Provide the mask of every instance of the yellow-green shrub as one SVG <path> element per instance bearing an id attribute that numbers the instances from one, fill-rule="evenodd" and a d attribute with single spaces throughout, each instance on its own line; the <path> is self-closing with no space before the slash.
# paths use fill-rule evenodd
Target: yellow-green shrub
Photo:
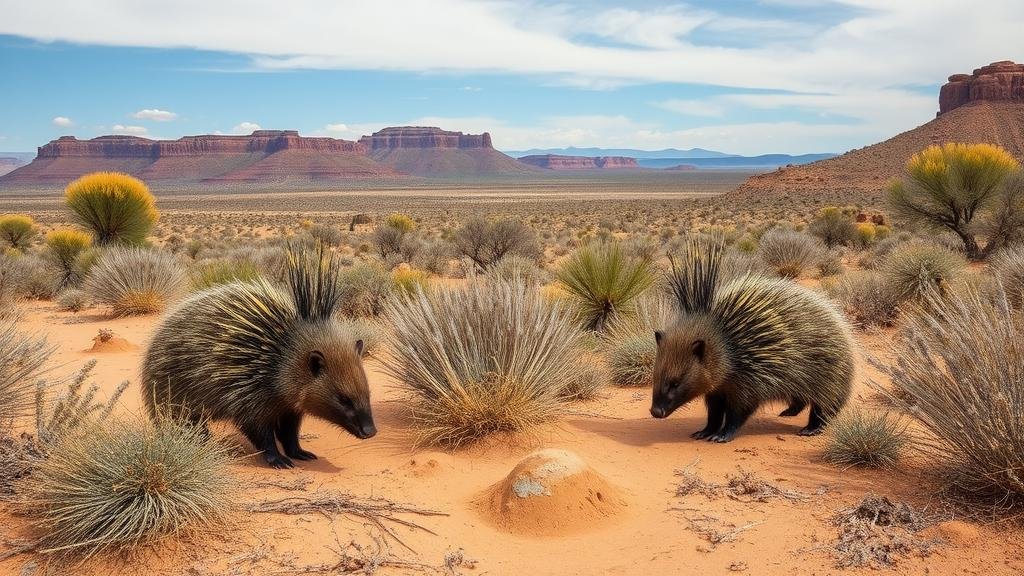
<path id="1" fill-rule="evenodd" d="M 386 218 L 384 222 L 385 226 L 397 229 L 403 233 L 408 233 L 415 229 L 415 223 L 413 219 L 407 215 L 399 213 L 393 213 Z"/>
<path id="2" fill-rule="evenodd" d="M 0 216 L 0 241 L 6 243 L 9 247 L 20 250 L 27 248 L 37 233 L 36 225 L 33 219 L 27 215 L 15 214 Z"/>
<path id="3" fill-rule="evenodd" d="M 98 172 L 83 176 L 68 185 L 65 191 L 65 201 L 77 223 L 92 231 L 96 243 L 101 245 L 117 243 L 130 244 L 139 244 L 144 241 L 159 217 L 154 198 L 142 181 L 126 174 L 111 172 Z"/>

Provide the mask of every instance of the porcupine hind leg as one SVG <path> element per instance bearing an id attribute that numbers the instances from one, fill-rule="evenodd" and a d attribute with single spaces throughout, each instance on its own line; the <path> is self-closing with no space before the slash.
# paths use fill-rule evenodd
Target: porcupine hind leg
<path id="1" fill-rule="evenodd" d="M 820 434 L 823 431 L 827 421 L 820 407 L 812 402 L 808 424 L 798 432 L 798 435 L 803 436 L 812 436 Z"/>
<path id="2" fill-rule="evenodd" d="M 692 434 L 691 437 L 699 440 L 708 438 L 719 431 L 722 427 L 725 415 L 726 403 L 724 396 L 720 394 L 710 394 L 705 397 L 705 402 L 707 409 L 707 422 L 705 428 Z"/>
<path id="3" fill-rule="evenodd" d="M 299 434 L 302 418 L 301 414 L 290 413 L 280 418 L 278 424 L 276 431 L 276 435 L 282 446 L 286 455 L 297 460 L 314 460 L 318 457 L 311 452 L 302 449 L 299 443 Z"/>
<path id="4" fill-rule="evenodd" d="M 781 417 L 791 417 L 799 415 L 806 407 L 808 403 L 804 400 L 799 398 L 792 398 L 787 408 L 778 415 Z"/>

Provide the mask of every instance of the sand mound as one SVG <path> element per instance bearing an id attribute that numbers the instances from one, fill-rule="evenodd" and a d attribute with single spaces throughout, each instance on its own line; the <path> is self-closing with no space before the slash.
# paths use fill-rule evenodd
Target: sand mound
<path id="1" fill-rule="evenodd" d="M 620 514 L 627 506 L 621 492 L 574 454 L 565 450 L 547 449 L 532 453 L 519 463 L 507 476 L 482 495 L 479 503 L 490 520 L 509 532 L 532 535 L 560 535 L 583 531 L 601 524 Z"/>
<path id="2" fill-rule="evenodd" d="M 981 536 L 979 529 L 974 525 L 965 521 L 955 520 L 951 520 L 934 525 L 922 531 L 922 536 L 933 539 L 940 540 L 953 545 L 960 546 L 967 546 L 977 541 Z"/>
<path id="3" fill-rule="evenodd" d="M 132 351 L 137 347 L 125 339 L 117 336 L 105 337 L 101 335 L 97 335 L 93 340 L 93 345 L 85 352 L 94 353 L 114 353 Z"/>

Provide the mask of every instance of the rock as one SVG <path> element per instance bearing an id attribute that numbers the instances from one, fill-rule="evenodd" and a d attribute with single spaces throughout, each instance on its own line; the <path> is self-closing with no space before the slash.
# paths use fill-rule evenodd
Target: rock
<path id="1" fill-rule="evenodd" d="M 518 158 L 519 162 L 545 169 L 560 170 L 595 169 L 634 168 L 639 167 L 635 158 L 616 156 L 592 157 L 547 154 L 543 155 L 530 155 Z"/>
<path id="2" fill-rule="evenodd" d="M 1017 64 L 1011 61 L 1000 61 L 974 70 L 972 74 L 956 74 L 949 77 L 947 83 L 940 88 L 938 116 L 970 102 L 981 101 L 1013 101 L 1024 102 L 1024 64 Z"/>
<path id="3" fill-rule="evenodd" d="M 435 149 L 440 148 L 463 149 L 493 149 L 490 133 L 485 132 L 479 135 L 465 134 L 461 132 L 448 131 L 435 127 L 422 127 L 404 126 L 402 127 L 387 127 L 368 136 L 362 136 L 358 142 L 369 150 L 409 148 L 418 149 Z"/>
<path id="4" fill-rule="evenodd" d="M 559 535 L 584 531 L 607 522 L 623 512 L 628 505 L 620 491 L 573 453 L 557 449 L 546 449 L 534 452 L 525 458 L 502 480 L 485 492 L 479 502 L 487 517 L 504 530 L 515 533 L 541 535 Z"/>
<path id="5" fill-rule="evenodd" d="M 404 126 L 385 128 L 371 135 L 360 138 L 359 143 L 367 148 L 369 156 L 377 162 L 391 168 L 400 173 L 426 177 L 447 177 L 509 175 L 533 173 L 534 168 L 525 165 L 493 148 L 490 133 L 476 135 L 443 130 L 436 127 L 422 127 Z"/>

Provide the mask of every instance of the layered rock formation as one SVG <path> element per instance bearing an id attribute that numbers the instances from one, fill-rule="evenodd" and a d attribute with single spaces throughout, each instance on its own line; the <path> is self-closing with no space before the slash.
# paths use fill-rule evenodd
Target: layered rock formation
<path id="1" fill-rule="evenodd" d="M 947 83 L 940 88 L 938 116 L 966 104 L 979 101 L 1009 101 L 1024 102 L 1024 64 L 1017 64 L 1011 61 L 1000 61 L 974 70 L 972 74 L 957 74 L 949 77 Z"/>
<path id="2" fill-rule="evenodd" d="M 639 166 L 635 158 L 619 156 L 603 156 L 593 157 L 546 154 L 544 155 L 531 155 L 520 157 L 518 161 L 536 167 L 555 170 L 571 170 L 633 168 L 638 168 Z"/>
<path id="3" fill-rule="evenodd" d="M 440 177 L 487 176 L 529 174 L 535 170 L 494 149 L 488 133 L 475 135 L 449 131 L 434 127 L 389 127 L 360 139 L 359 143 L 368 149 L 368 155 L 377 162 L 402 173 L 426 177 Z"/>
<path id="4" fill-rule="evenodd" d="M 951 142 L 995 144 L 1004 148 L 1018 159 L 1024 160 L 1024 100 L 1020 95 L 1020 66 L 1005 61 L 978 69 L 972 76 L 955 76 L 943 87 L 940 97 L 940 114 L 929 122 L 880 143 L 850 151 L 837 157 L 799 166 L 789 166 L 751 177 L 733 193 L 763 197 L 802 198 L 811 203 L 825 202 L 844 204 L 852 202 L 881 203 L 883 193 L 890 182 L 901 175 L 909 157 L 930 145 Z"/>
<path id="5" fill-rule="evenodd" d="M 22 165 L 22 163 L 18 158 L 12 157 L 0 157 L 0 175 L 2 175 L 12 171 Z"/>

